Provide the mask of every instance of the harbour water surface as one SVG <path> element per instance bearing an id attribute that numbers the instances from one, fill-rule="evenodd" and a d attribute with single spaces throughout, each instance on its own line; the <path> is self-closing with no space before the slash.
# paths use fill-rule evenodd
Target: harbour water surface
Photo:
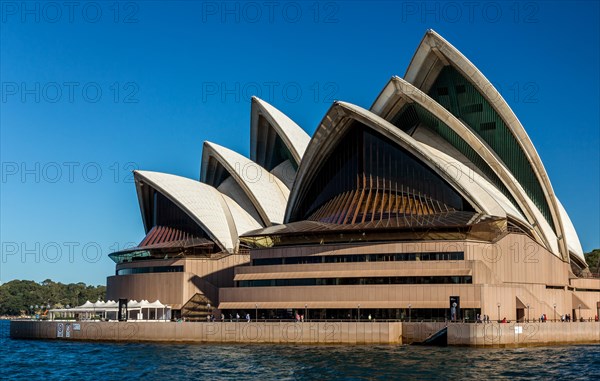
<path id="1" fill-rule="evenodd" d="M 502 349 L 446 348 L 407 346 L 292 346 L 270 345 L 213 345 L 191 344 L 107 343 L 24 340 L 9 339 L 9 321 L 0 321 L 0 380 L 72 380 L 91 379 L 114 380 L 120 379 L 137 380 L 247 380 L 251 379 L 272 380 L 331 380 L 335 379 L 354 380 L 446 379 L 462 380 L 515 379 L 594 379 L 600 375 L 600 345 L 585 345 Z"/>

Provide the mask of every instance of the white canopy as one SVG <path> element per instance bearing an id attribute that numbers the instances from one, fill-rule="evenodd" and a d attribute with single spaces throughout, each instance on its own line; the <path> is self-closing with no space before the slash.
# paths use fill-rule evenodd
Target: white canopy
<path id="1" fill-rule="evenodd" d="M 119 307 L 118 303 L 112 300 L 106 302 L 100 301 L 93 303 L 87 301 L 83 305 L 67 309 L 63 308 L 59 309 L 50 309 L 51 319 L 57 316 L 74 316 L 75 313 L 84 314 L 85 316 L 98 315 L 103 315 L 107 319 L 108 313 L 115 318 Z M 171 307 L 157 300 L 151 303 L 147 300 L 142 300 L 138 302 L 137 300 L 130 300 L 127 305 L 130 317 L 132 312 L 138 315 L 138 319 L 153 320 L 170 320 L 171 312 Z M 153 314 L 151 310 L 155 310 Z M 155 317 L 150 319 L 153 315 Z"/>
<path id="2" fill-rule="evenodd" d="M 128 303 L 128 309 L 132 309 L 151 308 L 168 308 L 168 306 L 164 304 L 163 304 L 158 300 L 155 301 L 151 303 L 147 300 L 143 300 L 139 301 L 133 300 Z"/>
<path id="3" fill-rule="evenodd" d="M 109 300 L 104 304 L 104 308 L 118 308 L 118 303 L 112 300 Z"/>
<path id="4" fill-rule="evenodd" d="M 94 303 L 93 303 L 88 300 L 89 301 L 87 301 L 82 305 L 74 308 L 92 308 L 94 307 Z"/>
<path id="5" fill-rule="evenodd" d="M 158 300 L 157 300 L 153 302 L 148 304 L 148 307 L 151 308 L 164 308 L 168 306 L 163 304 Z"/>

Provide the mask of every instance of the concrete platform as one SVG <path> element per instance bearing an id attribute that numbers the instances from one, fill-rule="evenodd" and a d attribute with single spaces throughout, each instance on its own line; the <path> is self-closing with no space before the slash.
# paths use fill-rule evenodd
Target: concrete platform
<path id="1" fill-rule="evenodd" d="M 16 320 L 10 323 L 10 337 L 17 339 L 41 339 L 133 342 L 137 341 L 168 342 L 235 343 L 313 344 L 402 344 L 402 323 L 398 322 L 306 322 L 302 323 L 288 322 L 212 322 L 86 322 L 32 321 Z"/>
<path id="2" fill-rule="evenodd" d="M 566 323 L 558 322 L 502 323 L 449 323 L 436 323 L 416 322 L 414 323 L 403 323 L 403 343 L 408 344 L 421 342 L 447 325 L 448 329 L 447 343 L 451 346 L 494 347 L 519 347 L 561 344 L 592 343 L 600 343 L 600 322 L 576 322 Z"/>
<path id="3" fill-rule="evenodd" d="M 431 335 L 448 325 L 447 343 L 451 346 L 493 347 L 518 347 L 563 344 L 600 343 L 600 322 L 549 323 L 500 323 L 477 324 L 473 323 L 381 322 L 309 322 L 302 323 L 288 322 L 216 322 L 212 323 L 200 322 L 91 322 L 87 321 L 75 322 L 13 320 L 10 325 L 10 337 L 16 339 L 36 339 L 135 342 L 143 341 L 152 342 L 242 343 L 303 344 L 315 345 L 322 344 L 360 344 L 364 345 L 385 344 L 409 344 L 421 342 Z"/>

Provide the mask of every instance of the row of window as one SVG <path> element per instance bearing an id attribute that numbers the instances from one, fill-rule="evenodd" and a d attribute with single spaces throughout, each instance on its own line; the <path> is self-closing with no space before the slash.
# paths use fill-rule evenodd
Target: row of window
<path id="1" fill-rule="evenodd" d="M 372 277 L 350 278 L 312 278 L 290 279 L 252 280 L 238 281 L 238 287 L 267 287 L 290 286 L 319 286 L 342 285 L 369 285 L 404 284 L 472 284 L 472 276 L 407 276 L 405 277 Z"/>
<path id="2" fill-rule="evenodd" d="M 224 310 L 225 317 L 226 321 L 237 321 L 236 313 L 243 317 L 249 314 L 252 320 L 260 319 L 279 320 L 296 320 L 296 314 L 300 314 L 304 315 L 304 321 L 326 320 L 349 321 L 369 321 L 369 315 L 372 321 L 398 320 L 399 321 L 447 321 L 451 320 L 450 308 L 392 308 L 388 309 L 382 308 L 311 309 L 311 308 L 287 309 L 263 309 L 259 307 L 258 309 L 238 310 Z M 471 321 L 475 320 L 478 314 L 481 314 L 481 309 L 467 309 L 459 308 L 454 319 Z"/>
<path id="3" fill-rule="evenodd" d="M 405 261 L 431 261 L 454 260 L 464 260 L 464 252 L 435 252 L 433 253 L 397 253 L 369 254 L 347 255 L 308 256 L 299 257 L 269 258 L 260 258 L 252 260 L 252 265 L 256 266 L 294 264 L 338 263 L 359 262 L 382 262 Z"/>
<path id="4" fill-rule="evenodd" d="M 154 267 L 144 267 L 126 268 L 117 270 L 117 275 L 129 275 L 133 274 L 154 273 L 177 272 L 183 272 L 183 266 L 156 266 Z"/>

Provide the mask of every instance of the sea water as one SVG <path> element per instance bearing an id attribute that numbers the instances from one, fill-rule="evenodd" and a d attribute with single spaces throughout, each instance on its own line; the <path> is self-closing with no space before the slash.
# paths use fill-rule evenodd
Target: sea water
<path id="1" fill-rule="evenodd" d="M 572 345 L 507 349 L 448 347 L 429 347 L 404 345 L 366 346 L 325 346 L 256 344 L 250 345 L 120 343 L 76 342 L 32 340 L 13 340 L 9 338 L 9 321 L 0 321 L 0 380 L 188 380 L 335 380 L 394 380 L 417 379 L 461 380 L 518 379 L 596 379 L 600 376 L 600 345 Z"/>

